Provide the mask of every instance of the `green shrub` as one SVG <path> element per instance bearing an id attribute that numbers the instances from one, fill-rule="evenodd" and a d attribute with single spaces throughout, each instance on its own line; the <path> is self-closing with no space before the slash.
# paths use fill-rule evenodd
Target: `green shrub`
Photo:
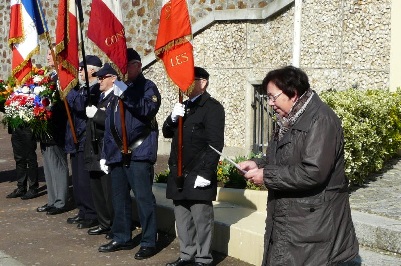
<path id="1" fill-rule="evenodd" d="M 353 184 L 362 184 L 369 174 L 382 169 L 384 162 L 396 155 L 400 147 L 401 141 L 401 98 L 400 89 L 396 92 L 390 92 L 387 90 L 368 90 L 364 91 L 355 89 L 350 89 L 343 91 L 327 91 L 320 93 L 320 97 L 333 109 L 342 121 L 342 125 L 344 130 L 346 174 Z"/>

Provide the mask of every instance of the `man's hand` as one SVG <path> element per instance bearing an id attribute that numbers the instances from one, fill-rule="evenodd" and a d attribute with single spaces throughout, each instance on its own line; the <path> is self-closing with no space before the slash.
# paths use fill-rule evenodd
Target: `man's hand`
<path id="1" fill-rule="evenodd" d="M 121 96 L 125 91 L 127 89 L 127 85 L 123 82 L 118 80 L 115 80 L 113 85 L 113 89 L 114 95 L 118 96 L 116 97 L 121 97 Z"/>
<path id="2" fill-rule="evenodd" d="M 206 179 L 201 176 L 197 175 L 197 177 L 194 184 L 194 188 L 199 187 L 205 187 L 211 184 L 211 182 L 210 181 Z"/>
<path id="3" fill-rule="evenodd" d="M 91 106 L 87 106 L 86 109 L 86 116 L 89 118 L 93 118 L 95 115 L 98 109 L 96 106 L 92 105 Z"/>
<path id="4" fill-rule="evenodd" d="M 171 114 L 171 118 L 173 122 L 175 122 L 177 121 L 179 116 L 183 117 L 185 114 L 185 110 L 184 105 L 180 103 L 176 103 Z"/>
<path id="5" fill-rule="evenodd" d="M 106 161 L 105 159 L 101 159 L 100 162 L 100 169 L 106 174 L 108 174 L 109 173 L 108 168 L 107 164 L 106 166 Z"/>

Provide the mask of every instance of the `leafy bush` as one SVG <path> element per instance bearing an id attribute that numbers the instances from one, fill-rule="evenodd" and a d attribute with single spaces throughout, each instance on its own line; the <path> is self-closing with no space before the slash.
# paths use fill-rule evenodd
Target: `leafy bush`
<path id="1" fill-rule="evenodd" d="M 386 90 L 369 90 L 363 91 L 355 89 L 350 89 L 343 91 L 327 91 L 320 93 L 320 97 L 333 109 L 342 121 L 342 125 L 344 130 L 346 174 L 353 184 L 360 184 L 364 183 L 365 179 L 369 174 L 382 169 L 384 162 L 396 155 L 400 148 L 401 140 L 401 91 L 393 92 Z"/>

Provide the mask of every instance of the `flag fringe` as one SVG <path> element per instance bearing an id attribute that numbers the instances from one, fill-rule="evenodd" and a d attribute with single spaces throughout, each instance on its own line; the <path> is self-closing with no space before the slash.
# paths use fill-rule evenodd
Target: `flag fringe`
<path id="1" fill-rule="evenodd" d="M 192 35 L 187 35 L 182 37 L 171 41 L 165 45 L 158 49 L 154 52 L 157 58 L 160 54 L 161 54 L 169 51 L 175 47 L 180 45 L 191 41 L 192 39 Z"/>

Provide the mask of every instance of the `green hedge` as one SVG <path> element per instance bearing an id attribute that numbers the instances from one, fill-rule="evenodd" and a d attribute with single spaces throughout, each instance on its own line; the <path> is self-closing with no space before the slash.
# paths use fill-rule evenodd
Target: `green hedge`
<path id="1" fill-rule="evenodd" d="M 389 159 L 395 156 L 399 152 L 401 144 L 401 90 L 399 89 L 395 92 L 390 92 L 386 90 L 364 90 L 351 89 L 342 91 L 326 91 L 318 94 L 336 113 L 342 121 L 342 125 L 344 130 L 346 175 L 353 184 L 359 185 L 364 183 L 369 174 L 373 173 L 383 168 L 383 164 Z M 238 188 L 263 189 L 245 181 L 242 177 L 231 164 L 224 160 L 220 162 L 217 168 L 218 181 L 221 186 Z M 156 182 L 165 182 L 168 172 L 168 170 L 156 176 Z M 233 160 L 239 162 L 257 156 L 254 153 L 247 157 L 238 157 Z"/>
<path id="2" fill-rule="evenodd" d="M 345 148 L 346 174 L 353 184 L 362 184 L 369 174 L 382 169 L 384 162 L 397 154 L 400 148 L 401 140 L 401 94 L 399 89 L 397 92 L 390 92 L 387 90 L 364 90 L 351 89 L 342 91 L 326 91 L 319 94 L 322 99 L 333 109 L 342 121 L 342 125 L 344 130 Z"/>

